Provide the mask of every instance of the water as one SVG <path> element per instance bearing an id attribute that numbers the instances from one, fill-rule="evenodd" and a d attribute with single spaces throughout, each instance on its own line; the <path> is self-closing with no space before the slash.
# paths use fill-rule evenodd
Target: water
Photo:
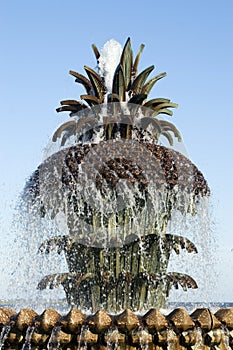
<path id="1" fill-rule="evenodd" d="M 202 350 L 204 346 L 203 338 L 202 333 L 202 329 L 198 327 L 196 330 L 196 344 L 194 346 L 194 350 Z"/>
<path id="2" fill-rule="evenodd" d="M 196 289 L 196 279 L 205 272 L 209 274 L 212 249 L 206 197 L 210 194 L 205 180 L 197 168 L 176 149 L 181 140 L 181 135 L 175 126 L 161 117 L 161 113 L 172 115 L 171 109 L 178 106 L 167 99 L 152 99 L 143 104 L 150 85 L 166 75 L 162 73 L 144 85 L 154 66 L 149 67 L 141 74 L 137 75 L 138 63 L 143 46 L 142 44 L 134 62 L 129 38 L 123 50 L 119 44 L 112 40 L 106 43 L 98 59 L 99 76 L 89 68 L 84 66 L 91 83 L 89 101 L 96 97 L 97 105 L 74 112 L 71 119 L 60 126 L 55 132 L 41 164 L 27 183 L 19 205 L 20 216 L 16 218 L 18 234 L 17 245 L 21 252 L 20 263 L 22 268 L 12 273 L 19 297 L 23 292 L 27 304 L 38 299 L 39 294 L 35 290 L 36 285 L 41 289 L 52 288 L 51 299 L 58 300 L 65 295 L 69 304 L 78 306 L 82 310 L 96 311 L 101 308 L 114 313 L 119 312 L 128 307 L 135 311 L 143 312 L 153 306 L 166 307 L 167 298 L 171 288 Z M 196 253 L 196 245 L 199 252 L 198 258 L 189 259 L 193 262 L 186 264 L 187 253 Z M 178 264 L 174 264 L 174 251 L 182 255 Z M 208 287 L 200 282 L 201 293 Z M 45 253 L 46 259 L 39 257 L 38 251 Z M 48 299 L 48 293 L 43 291 L 44 299 Z M 79 75 L 78 81 L 82 83 L 84 79 Z M 115 101 L 118 93 L 119 102 L 105 102 Z M 116 65 L 119 60 L 122 67 Z M 172 268 L 181 266 L 179 270 Z M 191 272 L 187 271 L 187 264 Z"/>
<path id="3" fill-rule="evenodd" d="M 78 340 L 78 350 L 87 350 L 87 333 L 89 329 L 87 326 L 82 326 L 81 329 Z"/>
<path id="4" fill-rule="evenodd" d="M 107 88 L 110 93 L 111 93 L 113 76 L 116 68 L 120 60 L 122 49 L 121 45 L 113 39 L 112 39 L 105 43 L 100 53 L 100 56 L 98 60 L 98 69 L 99 69 L 98 73 L 105 78 L 105 83 Z"/>
<path id="5" fill-rule="evenodd" d="M 31 342 L 32 336 L 34 332 L 35 328 L 34 326 L 29 326 L 27 329 L 25 339 L 25 341 L 22 347 L 22 350 L 31 350 Z"/>
<path id="6" fill-rule="evenodd" d="M 149 334 L 147 329 L 145 328 L 139 327 L 138 332 L 139 341 L 140 347 L 142 350 L 148 350 L 149 342 L 149 340 L 152 340 L 152 338 L 150 334 Z"/>
<path id="7" fill-rule="evenodd" d="M 231 349 L 229 344 L 229 340 L 230 336 L 229 331 L 225 326 L 223 329 L 223 343 L 225 347 L 227 350 L 229 349 L 229 350 Z"/>
<path id="8" fill-rule="evenodd" d="M 177 338 L 176 334 L 172 329 L 168 329 L 167 332 L 167 349 L 170 350 L 176 350 L 177 348 Z"/>
<path id="9" fill-rule="evenodd" d="M 47 350 L 55 350 L 59 349 L 60 345 L 59 334 L 61 330 L 61 328 L 60 326 L 56 326 L 52 329 L 51 333 L 47 346 Z"/>
<path id="10" fill-rule="evenodd" d="M 9 334 L 11 329 L 11 325 L 7 325 L 3 327 L 0 335 L 0 349 L 2 349 L 4 345 L 4 343 L 6 340 Z"/>
<path id="11" fill-rule="evenodd" d="M 85 274 L 83 267 L 87 262 L 80 264 L 76 262 L 70 265 L 65 250 L 68 236 L 76 242 L 92 247 L 121 248 L 125 241 L 130 244 L 137 237 L 144 237 L 146 232 L 161 235 L 159 242 L 161 254 L 155 259 L 160 259 L 160 266 L 164 266 L 162 273 L 173 272 L 190 273 L 201 287 L 200 299 L 204 290 L 208 290 L 209 284 L 202 286 L 199 281 L 203 281 L 203 272 L 200 266 L 205 267 L 205 274 L 214 249 L 212 249 L 208 217 L 206 213 L 208 204 L 205 200 L 195 203 L 193 196 L 188 192 L 181 195 L 177 189 L 172 190 L 170 203 L 167 199 L 169 193 L 164 187 L 157 188 L 157 179 L 153 174 L 161 170 L 155 159 L 146 169 L 144 158 L 150 156 L 149 150 L 145 147 L 141 147 L 135 140 L 124 141 L 120 140 L 116 143 L 110 139 L 104 147 L 100 147 L 92 154 L 87 154 L 87 164 L 80 173 L 81 177 L 75 186 L 74 191 L 76 198 L 79 202 L 78 211 L 72 213 L 73 207 L 69 208 L 69 198 L 70 192 L 62 192 L 61 169 L 57 165 L 48 163 L 50 167 L 45 166 L 39 175 L 41 195 L 35 207 L 26 201 L 20 208 L 20 216 L 17 221 L 18 238 L 14 250 L 21 252 L 19 269 L 13 275 L 14 284 L 18 284 L 17 292 L 19 296 L 24 295 L 27 306 L 34 307 L 39 297 L 41 301 L 41 309 L 54 300 L 59 300 L 66 295 L 61 286 L 55 289 L 52 283 L 47 284 L 52 290 L 42 292 L 35 289 L 39 281 L 45 276 L 54 275 L 54 281 L 62 280 L 62 276 L 68 273 L 67 264 L 70 271 Z M 105 159 L 110 159 L 113 153 L 116 157 L 125 156 L 129 148 L 134 150 L 137 155 L 138 172 L 143 166 L 146 170 L 146 177 L 149 181 L 147 194 L 141 191 L 138 184 L 132 186 L 123 179 L 116 190 L 117 196 L 109 190 L 108 183 L 105 188 L 104 201 L 98 189 L 93 184 L 95 179 L 99 174 L 101 167 L 93 168 L 91 160 L 101 155 L 104 164 Z M 166 263 L 168 256 L 163 251 L 163 238 L 165 234 L 185 236 L 197 246 L 199 253 L 191 259 L 185 253 L 185 249 L 178 248 L 183 252 L 178 257 L 172 251 L 168 269 Z M 110 305 L 116 304 L 114 296 L 102 304 L 96 301 L 97 309 L 101 306 L 112 312 L 119 312 L 129 305 L 135 310 L 145 310 L 156 304 L 152 302 L 147 306 L 144 300 L 148 300 L 147 295 L 155 295 L 151 289 L 147 290 L 147 286 L 143 286 L 144 290 L 138 293 L 137 302 L 131 303 L 131 295 L 137 294 L 129 289 L 127 293 L 129 300 L 122 303 L 116 310 L 112 310 Z M 139 271 L 143 274 L 150 267 L 147 249 L 139 241 L 139 250 L 134 252 L 135 261 L 140 261 Z M 97 270 L 104 268 L 111 274 L 112 270 L 111 255 L 115 260 L 115 255 L 110 254 Z M 40 217 L 41 200 L 47 203 L 48 216 L 44 218 Z M 88 199 L 91 222 L 85 220 L 85 205 L 83 197 Z M 43 242 L 49 242 L 45 248 L 50 254 L 45 254 L 45 258 L 38 253 L 40 247 Z M 187 214 L 185 218 L 178 209 L 186 212 L 200 208 L 199 215 Z M 125 280 L 125 290 L 127 290 L 127 274 L 120 276 L 121 285 Z M 134 258 L 130 258 L 127 264 L 135 268 Z M 130 271 L 127 266 L 122 263 L 121 270 Z M 83 300 L 80 304 L 82 310 L 85 306 Z M 150 275 L 158 273 L 149 269 Z M 171 214 L 169 207 L 172 203 L 173 210 Z M 208 269 L 208 274 L 212 270 L 212 264 Z M 180 161 L 184 161 L 183 156 L 179 156 Z M 64 236 L 66 244 L 61 243 Z M 73 266 L 78 266 L 79 270 L 75 270 Z M 113 278 L 117 278 L 114 269 Z M 74 295 L 72 303 L 76 304 Z M 138 201 L 144 205 L 138 206 Z M 51 212 L 51 206 L 56 212 Z M 92 307 L 86 305 L 86 310 Z M 164 181 L 164 174 L 160 180 Z M 186 175 L 180 172 L 181 177 Z M 74 231 L 78 228 L 78 234 Z M 46 303 L 43 305 L 43 297 Z M 53 221 L 48 219 L 54 217 Z M 138 254 L 141 258 L 137 259 Z"/>
<path id="12" fill-rule="evenodd" d="M 62 250 L 57 254 L 59 247 L 55 247 L 54 251 L 49 254 L 46 254 L 46 259 L 42 258 L 38 252 L 41 243 L 47 239 L 60 236 L 56 224 L 46 221 L 43 222 L 34 220 L 27 224 L 27 230 L 26 234 L 23 238 L 23 245 L 20 243 L 23 254 L 21 258 L 21 265 L 25 266 L 21 271 L 21 276 L 17 271 L 17 276 L 14 275 L 14 284 L 16 279 L 20 280 L 19 294 L 24 293 L 27 306 L 34 299 L 36 304 L 38 297 L 41 299 L 42 292 L 36 290 L 36 286 L 42 277 L 49 274 L 67 272 L 67 268 L 64 253 Z M 176 225 L 176 234 L 182 233 L 182 226 L 186 225 L 185 230 L 186 236 L 194 242 L 198 248 L 199 252 L 196 258 L 190 260 L 188 256 L 184 261 L 184 252 L 177 258 L 174 252 L 171 257 L 169 271 L 173 270 L 174 260 L 175 262 L 176 270 L 187 273 L 192 270 L 192 274 L 198 283 L 199 284 L 202 279 L 203 274 L 201 271 L 200 266 L 207 266 L 207 262 L 211 261 L 205 254 L 205 250 L 206 244 L 203 244 L 203 236 L 200 235 L 200 228 L 193 217 L 190 217 L 192 224 L 189 224 L 189 231 L 187 228 L 187 221 L 184 225 L 182 221 L 178 221 L 180 226 Z M 51 302 L 56 299 L 58 300 L 65 294 L 60 286 L 57 290 L 43 291 L 43 296 L 48 306 L 47 301 Z M 131 229 L 132 234 L 139 233 L 137 222 L 136 220 Z M 146 217 L 143 218 L 144 212 L 142 212 L 142 216 L 138 223 L 146 221 Z M 168 232 L 174 233 L 173 228 L 168 226 Z M 111 229 L 114 235 L 117 235 L 117 229 Z M 25 270 L 27 269 L 28 278 L 25 280 Z M 208 236 L 205 239 L 209 247 Z M 143 260 L 141 260 L 143 269 L 144 264 Z M 200 293 L 203 293 L 204 288 L 202 288 Z M 158 204 L 153 203 L 157 208 Z M 203 250 L 199 249 L 204 246 Z M 201 258 L 200 253 L 203 252 Z M 209 284 L 205 287 L 209 288 Z M 143 308 L 142 303 L 140 308 Z M 34 218 L 34 212 L 32 212 Z M 51 251 L 53 248 L 51 245 Z"/>
<path id="13" fill-rule="evenodd" d="M 107 332 L 106 338 L 107 348 L 109 350 L 117 350 L 119 341 L 119 332 L 117 328 L 110 328 Z"/>

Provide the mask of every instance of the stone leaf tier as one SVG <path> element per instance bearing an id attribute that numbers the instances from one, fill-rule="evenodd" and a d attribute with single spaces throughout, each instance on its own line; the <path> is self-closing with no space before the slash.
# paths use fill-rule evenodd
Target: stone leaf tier
<path id="1" fill-rule="evenodd" d="M 149 176 L 150 181 L 154 181 L 158 186 L 162 185 L 161 181 L 166 184 L 168 189 L 173 189 L 177 184 L 178 188 L 178 192 L 186 190 L 187 192 L 203 196 L 209 195 L 210 191 L 206 181 L 203 175 L 193 163 L 186 157 L 179 152 L 160 145 L 143 142 L 144 143 L 127 140 L 118 140 L 117 142 L 103 141 L 98 144 L 94 144 L 76 145 L 60 151 L 47 158 L 38 168 L 27 183 L 26 189 L 36 196 L 40 194 L 40 185 L 47 185 L 44 183 L 40 183 L 43 179 L 43 175 L 51 174 L 51 177 L 57 174 L 61 175 L 61 181 L 68 186 L 72 186 L 73 182 L 78 180 L 80 164 L 86 163 L 85 170 L 88 171 L 98 170 L 98 175 L 95 179 L 97 188 L 101 189 L 102 181 L 106 180 L 108 184 L 114 187 L 121 178 L 133 183 L 138 182 L 143 189 L 147 186 Z M 145 178 L 144 173 L 147 175 Z"/>
<path id="2" fill-rule="evenodd" d="M 40 316 L 33 309 L 23 309 L 18 313 L 8 308 L 0 308 L 0 348 L 9 349 L 120 349 L 153 349 L 157 350 L 170 349 L 184 350 L 189 349 L 214 349 L 229 350 L 233 348 L 233 308 L 219 309 L 214 315 L 208 308 L 198 308 L 189 315 L 184 308 L 177 308 L 166 316 L 157 309 L 151 309 L 145 314 L 140 316 L 127 309 L 119 315 L 111 315 L 100 310 L 92 315 L 85 315 L 76 308 L 72 308 L 68 314 L 60 315 L 55 309 L 46 309 Z"/>
<path id="3" fill-rule="evenodd" d="M 179 152 L 160 145 L 132 140 L 110 140 L 97 143 L 79 144 L 59 151 L 53 154 L 42 163 L 27 182 L 25 190 L 25 198 L 31 205 L 40 203 L 42 213 L 49 213 L 52 219 L 60 212 L 66 212 L 68 226 L 71 234 L 75 234 L 81 219 L 92 226 L 94 221 L 103 220 L 104 225 L 109 226 L 109 216 L 112 211 L 122 213 L 126 207 L 133 208 L 136 214 L 145 206 L 145 199 L 149 207 L 155 206 L 152 217 L 156 216 L 158 221 L 157 226 L 158 231 L 163 231 L 167 221 L 170 217 L 171 210 L 177 210 L 185 214 L 190 213 L 195 214 L 201 197 L 209 196 L 210 192 L 208 185 L 203 175 L 195 165 L 186 157 Z M 122 184 L 127 184 L 132 196 L 122 193 Z M 113 205 L 114 192 L 116 197 Z M 98 215 L 104 215 L 101 220 Z M 109 204 L 111 192 L 111 205 Z M 156 206 L 160 207 L 158 211 Z M 132 195 L 135 200 L 134 204 Z"/>

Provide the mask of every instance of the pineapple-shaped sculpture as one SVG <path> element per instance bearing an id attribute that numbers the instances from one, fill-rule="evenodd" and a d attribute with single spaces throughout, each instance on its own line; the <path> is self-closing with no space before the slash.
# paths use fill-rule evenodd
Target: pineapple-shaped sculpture
<path id="1" fill-rule="evenodd" d="M 181 248 L 191 252 L 197 252 L 195 245 L 187 238 L 165 233 L 173 211 L 179 211 L 184 215 L 195 214 L 200 198 L 209 194 L 209 190 L 205 180 L 199 170 L 184 156 L 170 147 L 160 146 L 159 141 L 163 138 L 172 146 L 175 138 L 181 142 L 181 135 L 173 124 L 162 118 L 163 114 L 171 116 L 176 104 L 165 98 L 147 99 L 151 89 L 166 73 L 159 74 L 148 81 L 148 77 L 154 68 L 152 65 L 138 74 L 139 61 L 144 45 L 141 45 L 134 61 L 130 42 L 128 38 L 121 54 L 110 85 L 102 57 L 94 44 L 93 49 L 97 60 L 99 72 L 84 66 L 88 78 L 71 70 L 70 74 L 86 88 L 86 94 L 81 96 L 82 102 L 75 100 L 63 100 L 57 111 L 69 111 L 72 119 L 63 124 L 55 131 L 52 141 L 60 144 L 61 148 L 42 163 L 32 177 L 28 187 L 35 197 L 39 198 L 41 213 L 52 219 L 61 213 L 65 216 L 66 234 L 49 239 L 41 245 L 40 250 L 48 253 L 57 246 L 58 253 L 64 250 L 68 266 L 69 272 L 45 276 L 38 285 L 39 288 L 63 286 L 69 303 L 78 307 L 95 310 L 102 308 L 109 312 L 118 312 L 127 307 L 135 311 L 155 307 L 165 307 L 168 295 L 171 287 L 181 285 L 184 290 L 197 287 L 196 283 L 190 276 L 175 272 L 166 272 L 172 248 L 178 254 Z"/>

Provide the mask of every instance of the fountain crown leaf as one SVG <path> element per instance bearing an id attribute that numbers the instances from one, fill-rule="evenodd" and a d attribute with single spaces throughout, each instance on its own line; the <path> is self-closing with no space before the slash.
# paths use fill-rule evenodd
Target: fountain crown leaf
<path id="1" fill-rule="evenodd" d="M 166 76 L 166 72 L 161 73 L 147 81 L 148 76 L 155 69 L 153 64 L 138 74 L 138 65 L 144 45 L 141 45 L 134 61 L 133 58 L 133 52 L 131 46 L 131 40 L 128 38 L 122 50 L 121 45 L 112 39 L 105 44 L 100 53 L 95 44 L 91 45 L 97 60 L 98 72 L 85 65 L 84 68 L 88 78 L 83 75 L 71 70 L 69 73 L 76 78 L 75 82 L 82 84 L 86 90 L 86 94 L 79 97 L 85 102 L 74 100 L 65 100 L 61 101 L 61 106 L 55 110 L 59 112 L 69 111 L 71 117 L 75 116 L 79 116 L 79 112 L 87 108 L 91 108 L 98 105 L 116 102 L 124 102 L 127 104 L 134 104 L 154 111 L 152 119 L 157 120 L 144 123 L 146 125 L 158 125 L 153 142 L 157 143 L 161 134 L 165 136 L 171 145 L 175 136 L 181 142 L 181 135 L 174 125 L 174 127 L 166 125 L 166 128 L 158 117 L 162 114 L 172 116 L 171 108 L 177 108 L 178 105 L 165 98 L 156 98 L 148 101 L 147 97 L 154 85 L 161 79 Z M 61 137 L 63 145 L 72 136 L 76 135 L 77 131 L 74 127 L 72 134 L 70 125 L 66 123 L 60 126 L 53 136 L 54 143 Z M 107 125 L 103 125 L 106 132 L 105 139 L 114 138 L 113 131 L 115 127 L 111 127 L 111 132 Z M 127 135 L 127 138 L 133 137 L 131 132 L 126 133 L 122 132 L 121 135 Z M 112 76 L 111 71 L 118 60 L 118 64 L 115 69 Z M 122 125 L 117 125 L 120 129 L 126 127 Z M 130 125 L 129 129 L 136 125 Z M 111 83 L 108 81 L 112 79 Z"/>

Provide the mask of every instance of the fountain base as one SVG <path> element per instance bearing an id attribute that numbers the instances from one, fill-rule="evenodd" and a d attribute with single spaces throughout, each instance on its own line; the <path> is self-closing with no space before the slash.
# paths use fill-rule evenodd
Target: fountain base
<path id="1" fill-rule="evenodd" d="M 97 311 L 94 315 L 85 315 L 75 308 L 71 309 L 69 313 L 63 316 L 53 309 L 46 309 L 40 316 L 33 309 L 23 309 L 17 314 L 12 309 L 0 308 L 0 326 L 1 330 L 0 343 L 0 348 L 9 349 L 120 349 L 154 349 L 158 350 L 169 349 L 217 349 L 233 349 L 233 308 L 220 309 L 214 314 L 207 308 L 196 309 L 190 316 L 184 308 L 178 308 L 165 316 L 157 309 L 151 309 L 144 315 L 137 315 L 128 309 L 118 315 L 110 315 L 101 310 Z"/>

